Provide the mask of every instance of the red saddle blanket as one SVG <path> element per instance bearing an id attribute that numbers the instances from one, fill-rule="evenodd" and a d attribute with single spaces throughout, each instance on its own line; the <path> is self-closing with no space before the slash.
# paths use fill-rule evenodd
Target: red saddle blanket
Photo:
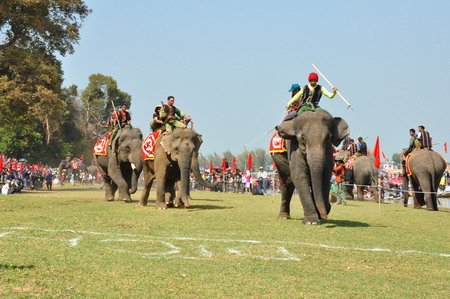
<path id="1" fill-rule="evenodd" d="M 279 133 L 275 132 L 271 139 L 269 149 L 269 153 L 280 153 L 287 152 L 287 150 L 285 144 L 285 139 L 281 138 L 278 134 Z"/>
<path id="2" fill-rule="evenodd" d="M 142 156 L 144 160 L 154 160 L 154 152 L 156 144 L 156 139 L 159 137 L 160 133 L 159 131 L 151 133 L 145 138 L 145 139 L 142 145 Z"/>
<path id="3" fill-rule="evenodd" d="M 345 167 L 348 169 L 352 169 L 353 164 L 352 166 L 352 164 L 360 157 L 350 156 L 347 161 L 346 160 Z"/>
<path id="4" fill-rule="evenodd" d="M 414 154 L 413 153 L 409 153 L 406 158 L 405 166 L 406 168 L 406 173 L 409 177 L 412 173 L 412 172 L 409 165 L 410 160 Z"/>
<path id="5" fill-rule="evenodd" d="M 108 141 L 111 135 L 111 133 L 109 133 L 102 138 L 97 141 L 94 147 L 93 155 L 107 155 L 107 151 Z"/>

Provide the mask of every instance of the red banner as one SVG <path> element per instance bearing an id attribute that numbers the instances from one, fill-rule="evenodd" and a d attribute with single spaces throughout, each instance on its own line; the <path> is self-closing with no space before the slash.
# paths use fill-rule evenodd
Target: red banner
<path id="1" fill-rule="evenodd" d="M 386 161 L 387 159 L 384 153 L 385 152 L 381 152 L 384 160 Z"/>
<path id="2" fill-rule="evenodd" d="M 210 161 L 210 164 L 209 171 L 211 175 L 213 172 L 213 163 L 214 162 Z"/>
<path id="3" fill-rule="evenodd" d="M 373 153 L 374 153 L 375 159 L 374 166 L 377 168 L 379 168 L 381 163 L 380 160 L 380 149 L 379 140 L 379 136 L 377 136 L 377 137 Z"/>
<path id="4" fill-rule="evenodd" d="M 279 153 L 286 152 L 287 150 L 285 146 L 285 140 L 279 136 L 277 132 L 275 132 L 271 139 L 269 147 L 269 153 Z"/>
<path id="5" fill-rule="evenodd" d="M 247 165 L 247 167 L 248 165 L 247 170 L 252 170 L 253 166 L 252 168 L 252 153 L 250 152 L 248 156 Z"/>
<path id="6" fill-rule="evenodd" d="M 111 134 L 107 134 L 106 136 L 101 139 L 98 140 L 94 147 L 93 155 L 107 155 L 107 151 L 108 141 Z"/>
<path id="7" fill-rule="evenodd" d="M 444 150 L 446 154 L 448 152 L 447 143 L 446 141 L 444 144 Z"/>
<path id="8" fill-rule="evenodd" d="M 236 172 L 236 159 L 233 155 L 232 160 L 232 168 L 231 170 L 233 173 Z"/>
<path id="9" fill-rule="evenodd" d="M 154 160 L 154 152 L 156 144 L 156 140 L 159 136 L 161 132 L 157 131 L 156 132 L 150 133 L 145 139 L 142 145 L 142 157 L 146 160 Z"/>

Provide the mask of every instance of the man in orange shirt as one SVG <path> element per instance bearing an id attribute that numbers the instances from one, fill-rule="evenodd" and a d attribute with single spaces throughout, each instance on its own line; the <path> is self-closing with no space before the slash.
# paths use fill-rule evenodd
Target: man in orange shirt
<path id="1" fill-rule="evenodd" d="M 340 205 L 338 204 L 346 205 L 345 195 L 344 190 L 344 180 L 343 178 L 345 173 L 345 169 L 344 162 L 341 160 L 336 160 L 336 167 L 333 168 L 333 172 L 335 176 L 336 182 L 336 190 L 337 200 L 336 204 Z"/>

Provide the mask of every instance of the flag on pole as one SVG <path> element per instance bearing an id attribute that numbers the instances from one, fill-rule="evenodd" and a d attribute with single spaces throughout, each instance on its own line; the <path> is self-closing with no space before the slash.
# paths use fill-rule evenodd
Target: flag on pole
<path id="1" fill-rule="evenodd" d="M 447 143 L 446 141 L 444 144 L 444 150 L 446 154 L 448 152 Z"/>
<path id="2" fill-rule="evenodd" d="M 3 169 L 3 157 L 4 156 L 0 155 L 0 173 Z"/>
<path id="3" fill-rule="evenodd" d="M 275 163 L 273 160 L 272 168 L 275 170 L 277 168 Z"/>
<path id="4" fill-rule="evenodd" d="M 387 159 L 384 152 L 381 152 L 384 160 L 387 161 Z"/>
<path id="5" fill-rule="evenodd" d="M 232 173 L 236 172 L 236 159 L 233 155 L 232 160 L 232 170 L 231 168 Z"/>
<path id="6" fill-rule="evenodd" d="M 225 173 L 227 170 L 227 163 L 228 165 L 226 158 L 223 158 L 222 161 L 222 168 Z"/>
<path id="7" fill-rule="evenodd" d="M 379 140 L 379 136 L 377 136 L 377 137 L 373 153 L 374 153 L 375 159 L 374 166 L 377 168 L 381 167 L 380 166 L 380 149 Z"/>
<path id="8" fill-rule="evenodd" d="M 211 175 L 213 171 L 213 163 L 210 159 L 210 164 L 209 171 Z"/>
<path id="9" fill-rule="evenodd" d="M 250 152 L 248 156 L 247 165 L 248 165 L 247 169 L 250 170 L 252 170 L 253 166 L 252 168 L 252 153 Z"/>

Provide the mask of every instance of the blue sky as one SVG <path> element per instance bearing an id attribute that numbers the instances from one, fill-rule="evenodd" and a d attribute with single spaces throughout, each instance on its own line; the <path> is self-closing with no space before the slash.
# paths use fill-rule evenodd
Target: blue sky
<path id="1" fill-rule="evenodd" d="M 179 0 L 151 1 L 87 0 L 87 4 L 93 11 L 82 26 L 80 42 L 74 54 L 63 58 L 65 86 L 76 84 L 81 90 L 87 86 L 89 74 L 98 73 L 110 76 L 117 80 L 120 89 L 132 95 L 132 124 L 147 134 L 154 107 L 170 95 L 175 96 L 175 105 L 194 119 L 196 128 L 204 137 L 201 153 L 206 154 L 231 150 L 235 155 L 246 148 L 268 147 L 270 135 L 263 135 L 279 122 L 290 96 L 288 90 L 292 83 L 306 84 L 313 62 L 355 108 L 352 112 L 337 96 L 331 100 L 323 96 L 320 105 L 333 115 L 343 117 L 350 126 L 352 138 L 366 137 L 369 149 L 373 148 L 376 136 L 380 136 L 381 150 L 389 157 L 407 145 L 409 140 L 408 130 L 425 124 L 434 140 L 435 149 L 442 153 L 444 141 L 449 143 L 450 98 L 450 1 L 361 1 L 199 1 Z M 321 77 L 319 83 L 332 90 Z"/>

